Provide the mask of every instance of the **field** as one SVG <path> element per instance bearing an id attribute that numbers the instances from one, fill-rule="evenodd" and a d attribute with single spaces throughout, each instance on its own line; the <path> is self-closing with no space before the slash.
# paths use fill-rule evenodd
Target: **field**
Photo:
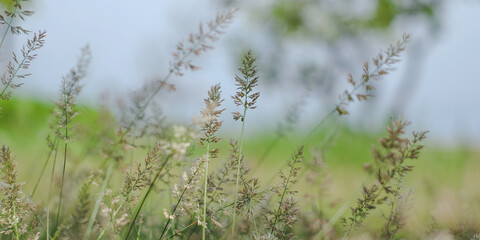
<path id="1" fill-rule="evenodd" d="M 478 230 L 479 217 L 477 213 L 479 208 L 480 190 L 476 183 L 480 181 L 478 173 L 480 153 L 474 149 L 460 148 L 441 148 L 434 145 L 427 145 L 418 158 L 411 163 L 415 167 L 405 180 L 405 188 L 412 190 L 408 205 L 405 211 L 405 225 L 397 238 L 417 239 L 422 238 L 447 239 L 454 236 L 458 239 L 473 239 Z M 314 172 L 307 171 L 295 186 L 300 211 L 316 211 L 323 215 L 317 219 L 330 219 L 344 203 L 354 204 L 356 198 L 360 197 L 359 189 L 366 179 L 372 180 L 364 168 L 365 164 L 373 164 L 371 147 L 378 144 L 378 139 L 386 134 L 381 132 L 369 133 L 352 130 L 345 126 L 332 126 L 336 131 L 321 132 L 309 141 L 312 147 L 305 153 L 306 158 L 311 158 L 312 154 L 321 154 L 321 160 Z M 29 100 L 12 99 L 3 106 L 0 121 L 0 133 L 4 144 L 8 145 L 14 154 L 17 165 L 19 182 L 25 182 L 24 193 L 29 194 L 35 186 L 40 173 L 48 154 L 48 147 L 45 139 L 48 134 L 50 115 L 56 105 Z M 89 126 L 99 130 L 100 111 L 86 106 L 79 106 L 79 115 L 76 120 L 76 132 L 68 157 L 67 174 L 65 198 L 75 202 L 76 189 L 85 175 L 101 168 L 101 162 L 93 158 L 98 150 L 87 140 L 95 138 L 96 131 L 82 131 Z M 259 133 L 245 140 L 244 152 L 248 157 L 248 165 L 252 170 L 251 177 L 257 177 L 264 185 L 277 184 L 273 181 L 281 169 L 285 169 L 292 147 L 303 140 L 301 134 L 292 133 L 288 138 L 279 138 L 275 134 Z M 354 236 L 361 238 L 369 238 L 369 234 L 381 231 L 382 221 L 381 213 L 377 210 L 373 212 Z M 165 202 L 161 203 L 162 207 L 158 207 L 159 198 L 165 200 L 165 187 L 160 183 L 154 194 L 146 203 L 146 207 L 151 214 L 163 216 L 162 208 L 169 206 Z M 295 226 L 299 238 L 311 238 L 319 227 L 307 225 L 321 224 L 313 221 L 308 214 L 299 219 L 302 227 Z M 48 198 L 49 178 L 43 177 L 40 182 L 38 193 L 33 197 L 33 201 L 44 205 Z M 227 140 L 222 140 L 217 147 L 221 149 L 219 159 L 212 162 L 213 168 L 219 167 L 227 156 L 229 147 Z M 131 150 L 125 162 L 141 161 L 144 157 L 145 147 Z M 122 182 L 123 174 L 128 168 L 120 167 L 116 176 L 112 178 L 112 189 L 121 187 L 114 182 Z M 268 156 L 261 160 L 266 150 L 276 142 Z M 195 155 L 203 150 L 195 145 L 191 154 Z M 341 234 L 341 227 L 336 223 L 337 234 Z M 304 224 L 309 227 L 310 233 L 304 232 Z M 60 176 L 56 176 L 55 183 L 60 184 Z M 314 146 L 322 149 L 321 153 L 315 151 Z M 318 181 L 310 178 L 323 178 Z"/>
<path id="2" fill-rule="evenodd" d="M 92 63 L 92 52 L 88 44 L 82 48 L 76 63 L 62 78 L 58 99 L 51 103 L 17 96 L 16 89 L 28 83 L 30 65 L 35 61 L 47 38 L 46 30 L 30 32 L 14 21 L 27 19 L 34 12 L 22 9 L 23 0 L 0 2 L 6 10 L 0 16 L 0 23 L 5 30 L 0 42 L 1 49 L 6 39 L 18 34 L 28 38 L 22 49 L 13 52 L 0 79 L 0 239 L 224 239 L 480 239 L 480 174 L 480 150 L 459 145 L 448 147 L 436 145 L 435 140 L 429 141 L 428 129 L 411 129 L 409 120 L 396 115 L 370 132 L 361 131 L 343 122 L 355 104 L 364 104 L 377 96 L 377 82 L 385 80 L 398 65 L 412 37 L 405 33 L 398 40 L 366 58 L 357 71 L 346 75 L 337 98 L 326 105 L 331 107 L 325 115 L 316 117 L 312 126 L 298 126 L 299 111 L 306 102 L 298 101 L 287 110 L 285 116 L 270 116 L 268 124 L 277 126 L 275 131 L 263 131 L 252 118 L 263 97 L 261 90 L 273 85 L 264 85 L 256 51 L 241 48 L 235 72 L 229 79 L 210 87 L 195 118 L 189 124 L 162 113 L 162 107 L 173 103 L 159 98 L 162 93 L 178 94 L 177 87 L 186 83 L 175 80 L 200 69 L 202 61 L 198 57 L 211 51 L 240 10 L 235 8 L 219 13 L 176 45 L 163 74 L 140 84 L 132 93 L 122 95 L 116 105 L 100 101 L 94 106 L 77 102 Z M 380 1 L 372 19 L 364 21 L 352 19 L 337 22 L 346 30 L 356 26 L 366 32 L 390 27 L 400 8 L 408 7 L 388 1 Z M 271 7 L 273 16 L 288 21 L 279 23 L 287 32 L 302 29 L 301 12 L 307 5 L 292 2 Z M 416 3 L 418 8 L 406 9 L 407 13 L 433 14 L 433 6 Z M 296 87 L 312 88 L 309 82 L 292 81 Z M 176 111 L 183 111 L 185 98 L 179 98 Z M 322 94 L 333 95 L 327 85 L 318 84 L 324 89 Z M 234 127 L 224 128 L 227 121 L 235 123 Z M 225 87 L 229 82 L 234 89 Z"/>

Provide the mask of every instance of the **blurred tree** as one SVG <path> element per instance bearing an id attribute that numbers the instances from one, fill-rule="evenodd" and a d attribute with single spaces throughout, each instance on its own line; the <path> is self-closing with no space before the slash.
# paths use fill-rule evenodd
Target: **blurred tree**
<path id="1" fill-rule="evenodd" d="M 246 45 L 244 49 L 254 49 L 259 57 L 264 61 L 260 68 L 263 72 L 262 77 L 267 78 L 265 82 L 273 83 L 276 87 L 281 83 L 286 84 L 290 92 L 292 87 L 302 85 L 307 88 L 315 88 L 315 92 L 321 97 L 324 103 L 334 102 L 339 92 L 334 90 L 339 84 L 343 84 L 346 73 L 356 70 L 360 70 L 360 65 L 366 57 L 375 55 L 379 47 L 396 40 L 405 30 L 408 24 L 415 23 L 415 27 L 425 30 L 413 36 L 415 42 L 408 47 L 416 50 L 426 46 L 426 41 L 433 41 L 432 37 L 439 29 L 439 11 L 444 1 L 440 0 L 277 0 L 261 2 L 262 4 L 250 4 L 241 7 L 248 12 L 248 18 L 254 27 L 248 30 L 261 29 L 261 32 L 250 33 L 258 38 L 259 34 L 263 34 L 261 44 L 255 45 L 248 34 L 241 43 L 236 42 L 235 45 Z M 413 62 L 406 65 L 408 74 L 394 96 L 400 97 L 407 95 L 405 91 L 413 92 L 418 73 L 421 69 L 415 66 L 421 65 L 423 51 L 409 52 L 413 56 L 403 57 L 402 61 L 407 60 Z M 408 102 L 403 99 L 394 100 L 391 111 L 400 113 Z M 225 0 L 216 0 L 228 5 L 240 5 L 243 1 Z M 376 105 L 374 101 L 366 108 L 372 108 Z"/>

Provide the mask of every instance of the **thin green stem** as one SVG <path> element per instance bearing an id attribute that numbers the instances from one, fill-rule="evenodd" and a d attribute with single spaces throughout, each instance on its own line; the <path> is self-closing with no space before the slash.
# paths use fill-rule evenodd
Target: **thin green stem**
<path id="1" fill-rule="evenodd" d="M 59 142 L 58 140 L 54 151 L 54 160 L 52 168 L 51 176 L 50 180 L 47 204 L 48 205 L 47 210 L 47 240 L 49 240 L 49 236 L 50 236 L 49 232 L 50 224 L 50 205 L 51 193 L 53 184 L 53 180 L 54 176 L 56 162 L 58 150 Z"/>
<path id="2" fill-rule="evenodd" d="M 46 159 L 43 167 L 39 176 L 37 180 L 37 182 L 35 186 L 30 195 L 30 198 L 33 198 L 34 194 L 35 194 L 41 179 L 43 176 L 45 170 L 47 166 L 52 153 L 53 153 L 54 149 L 53 147 L 49 149 L 51 150 L 50 151 Z M 58 136 L 57 135 L 53 143 L 55 146 L 55 144 L 58 140 Z"/>
<path id="3" fill-rule="evenodd" d="M 238 160 L 237 166 L 236 185 L 234 195 L 233 215 L 232 228 L 232 238 L 235 234 L 236 216 L 237 206 L 238 190 L 240 175 L 240 170 L 242 162 L 243 154 L 242 150 L 243 146 L 244 133 L 246 116 L 247 106 L 245 105 L 242 122 L 242 126 L 241 133 L 239 149 Z M 247 100 L 247 94 L 245 94 L 245 103 Z M 248 78 L 247 80 L 247 86 L 248 84 Z"/>
<path id="4" fill-rule="evenodd" d="M 286 193 L 288 188 L 288 185 L 292 176 L 294 173 L 295 169 L 295 165 L 297 162 L 298 157 L 301 157 L 297 154 L 292 160 L 293 162 L 288 176 L 283 190 L 282 193 L 277 211 L 276 215 L 275 213 L 275 218 L 272 226 L 273 226 L 271 230 L 271 234 L 273 234 L 274 228 L 273 228 L 276 224 L 277 223 L 280 212 L 284 199 Z"/>
<path id="5" fill-rule="evenodd" d="M 206 238 L 206 223 L 207 205 L 207 201 L 208 181 L 208 171 L 210 156 L 210 142 L 208 138 L 207 140 L 207 144 L 205 169 L 205 173 L 204 192 L 204 200 L 203 219 L 202 226 L 203 224 L 202 236 L 202 240 L 205 240 Z"/>
<path id="6" fill-rule="evenodd" d="M 89 239 L 89 237 L 93 228 L 93 226 L 95 219 L 100 207 L 110 176 L 113 169 L 114 163 L 114 162 L 113 158 L 110 162 L 109 166 L 106 173 L 106 176 L 103 183 L 98 197 L 91 215 L 88 223 L 86 231 L 82 239 L 84 240 Z"/>
<path id="7" fill-rule="evenodd" d="M 256 163 L 256 164 L 255 168 L 252 169 L 252 173 L 254 173 L 258 170 L 261 168 L 258 168 L 262 165 L 270 153 L 278 143 L 279 142 L 281 138 L 280 136 L 276 136 L 265 149 L 263 153 Z"/>
<path id="8" fill-rule="evenodd" d="M 68 139 L 68 113 L 66 109 L 67 107 L 67 102 L 66 104 L 67 99 L 64 100 L 64 105 L 65 129 L 65 134 L 64 153 L 63 165 L 62 174 L 62 178 L 60 191 L 59 198 L 59 202 L 57 211 L 56 222 L 57 224 L 59 221 L 59 220 L 61 209 L 63 192 L 63 188 L 65 179 L 66 161 L 67 159 Z"/>

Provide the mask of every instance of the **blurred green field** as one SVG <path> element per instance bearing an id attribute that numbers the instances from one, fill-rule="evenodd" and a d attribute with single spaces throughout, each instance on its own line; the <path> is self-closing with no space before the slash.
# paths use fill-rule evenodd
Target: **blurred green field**
<path id="1" fill-rule="evenodd" d="M 427 145 L 416 162 L 410 163 L 416 167 L 407 178 L 406 189 L 412 187 L 414 193 L 408 213 L 407 236 L 422 236 L 432 227 L 452 229 L 459 225 L 458 231 L 463 231 L 467 234 L 478 231 L 480 220 L 480 178 L 480 150 L 459 147 L 450 148 Z M 324 163 L 321 168 L 322 174 L 317 176 L 325 177 L 324 186 L 312 185 L 304 179 L 297 184 L 300 195 L 299 204 L 304 207 L 311 207 L 307 202 L 317 201 L 316 206 L 324 211 L 327 216 L 333 216 L 343 203 L 356 201 L 351 196 L 369 176 L 363 168 L 364 164 L 372 162 L 371 151 L 372 146 L 377 144 L 379 138 L 385 135 L 383 125 L 375 134 L 354 130 L 344 126 L 329 126 L 325 132 L 321 132 L 311 139 L 306 147 L 306 161 L 311 161 L 311 156 L 317 152 Z M 48 152 L 46 137 L 49 133 L 50 115 L 54 105 L 31 100 L 12 99 L 3 104 L 0 116 L 0 143 L 10 147 L 17 161 L 20 181 L 25 182 L 25 191 L 30 192 L 36 184 L 36 180 L 47 156 Z M 259 133 L 246 139 L 244 149 L 248 164 L 253 169 L 251 173 L 258 177 L 266 184 L 270 184 L 272 178 L 278 176 L 278 172 L 285 167 L 291 153 L 302 140 L 303 136 L 295 133 L 279 140 L 274 133 Z M 115 125 L 113 118 L 104 118 L 97 109 L 79 105 L 79 115 L 75 120 L 77 125 L 69 155 L 72 159 L 67 166 L 71 171 L 86 171 L 98 168 L 101 164 L 97 159 L 88 159 L 88 151 L 97 151 L 95 136 L 102 134 L 96 127 L 99 120 L 110 121 L 113 129 Z M 35 200 L 44 201 L 49 179 L 44 176 L 40 183 L 40 191 Z M 228 153 L 228 135 L 219 145 L 221 156 L 216 164 L 219 164 Z M 140 149 L 132 154 L 131 160 L 143 159 L 146 150 Z M 321 190 L 326 199 L 309 199 L 309 194 Z M 368 228 L 379 228 L 374 219 L 366 223 Z M 270 146 L 273 146 L 266 158 L 262 157 Z M 82 138 L 77 142 L 75 138 Z M 372 215 L 380 215 L 379 212 Z"/>

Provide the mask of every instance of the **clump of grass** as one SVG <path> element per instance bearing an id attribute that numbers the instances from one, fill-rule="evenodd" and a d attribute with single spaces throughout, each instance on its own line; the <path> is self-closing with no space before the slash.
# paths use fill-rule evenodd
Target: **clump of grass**
<path id="1" fill-rule="evenodd" d="M 397 231 L 403 226 L 404 222 L 402 215 L 406 202 L 411 194 L 402 192 L 404 185 L 404 178 L 414 167 L 407 162 L 418 158 L 420 150 L 424 147 L 419 143 L 426 138 L 427 132 L 414 132 L 411 139 L 404 137 L 404 129 L 409 123 L 402 120 L 402 117 L 392 121 L 391 125 L 387 129 L 388 136 L 380 140 L 381 149 L 374 147 L 372 152 L 375 163 L 375 170 L 376 181 L 369 185 L 364 185 L 362 196 L 357 201 L 356 206 L 351 209 L 351 216 L 347 218 L 342 218 L 341 221 L 345 228 L 345 233 L 344 237 L 348 237 L 352 231 L 362 223 L 372 210 L 385 203 L 388 207 L 387 212 L 383 214 L 385 222 L 382 234 L 382 238 L 389 239 L 393 239 Z"/>
<path id="2" fill-rule="evenodd" d="M 38 237 L 35 231 L 36 225 L 34 215 L 36 211 L 33 204 L 27 199 L 22 190 L 23 183 L 19 183 L 17 179 L 17 174 L 16 165 L 13 159 L 13 155 L 7 146 L 3 145 L 0 151 L 0 159 L 1 175 L 0 190 L 2 194 L 0 202 L 0 236 L 8 236 L 12 239 L 19 239 L 27 237 L 37 236 Z"/>
<path id="3" fill-rule="evenodd" d="M 299 168 L 298 164 L 302 163 L 303 157 L 303 145 L 296 150 L 291 159 L 288 163 L 289 169 L 287 176 L 283 172 L 279 175 L 282 182 L 279 190 L 276 190 L 276 192 L 280 197 L 277 209 L 272 212 L 273 220 L 270 220 L 268 229 L 271 229 L 270 234 L 279 239 L 293 239 L 294 236 L 289 230 L 290 227 L 291 229 L 297 220 L 296 216 L 298 211 L 294 197 L 297 192 L 295 190 L 291 190 L 291 185 L 294 185 L 297 181 L 297 177 L 300 166 Z"/>

